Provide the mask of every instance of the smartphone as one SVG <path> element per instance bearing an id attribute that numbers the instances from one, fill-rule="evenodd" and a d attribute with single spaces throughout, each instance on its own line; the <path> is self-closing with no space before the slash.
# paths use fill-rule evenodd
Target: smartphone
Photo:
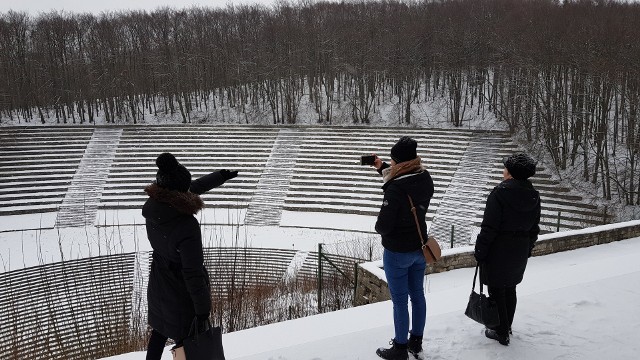
<path id="1" fill-rule="evenodd" d="M 374 165 L 374 164 L 376 157 L 375 155 L 366 155 L 361 157 L 361 165 Z"/>

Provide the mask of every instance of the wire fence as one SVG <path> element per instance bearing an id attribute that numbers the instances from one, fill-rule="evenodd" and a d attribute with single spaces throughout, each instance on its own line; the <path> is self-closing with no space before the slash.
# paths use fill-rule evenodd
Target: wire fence
<path id="1" fill-rule="evenodd" d="M 146 287 L 151 256 L 146 252 L 109 255 L 42 265 L 3 273 L 0 282 L 0 340 L 4 345 L 0 351 L 0 357 L 4 359 L 84 359 L 105 357 L 144 349 L 150 332 L 146 324 Z M 212 293 L 212 315 L 215 323 L 222 325 L 225 333 L 330 311 L 351 307 L 353 299 L 353 263 L 362 259 L 332 252 L 350 247 L 346 243 L 329 245 L 324 257 L 333 263 L 321 271 L 323 282 L 322 296 L 317 296 L 319 253 L 282 249 L 231 247 L 204 248 L 205 264 L 208 269 Z M 317 306 L 319 298 L 324 299 L 321 307 Z M 348 279 L 341 276 L 347 273 Z"/>

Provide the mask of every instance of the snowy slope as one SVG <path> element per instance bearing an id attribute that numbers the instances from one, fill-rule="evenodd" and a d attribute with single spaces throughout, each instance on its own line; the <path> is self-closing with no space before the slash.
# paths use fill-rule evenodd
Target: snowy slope
<path id="1" fill-rule="evenodd" d="M 467 359 L 472 360 L 495 359 L 637 359 L 640 348 L 638 337 L 640 329 L 640 237 L 629 240 L 531 259 L 523 283 L 518 287 L 519 299 L 511 345 L 506 348 L 484 337 L 481 327 L 463 315 L 471 284 L 474 269 L 463 269 L 427 276 L 427 290 L 428 315 L 424 346 L 427 359 Z M 375 350 L 378 346 L 384 346 L 393 335 L 391 302 L 374 304 L 226 334 L 222 337 L 228 360 L 323 360 L 376 359 Z M 111 360 L 143 360 L 144 352 L 111 357 Z M 163 359 L 171 360 L 170 354 L 167 350 Z"/>

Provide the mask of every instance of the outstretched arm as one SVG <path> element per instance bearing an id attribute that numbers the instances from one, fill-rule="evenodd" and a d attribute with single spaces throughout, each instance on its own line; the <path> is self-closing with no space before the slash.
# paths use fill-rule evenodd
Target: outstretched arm
<path id="1" fill-rule="evenodd" d="M 215 171 L 211 173 L 201 177 L 191 182 L 190 191 L 191 192 L 199 195 L 204 193 L 223 184 L 228 180 L 234 178 L 238 175 L 238 171 L 230 171 L 225 169 L 223 170 Z"/>

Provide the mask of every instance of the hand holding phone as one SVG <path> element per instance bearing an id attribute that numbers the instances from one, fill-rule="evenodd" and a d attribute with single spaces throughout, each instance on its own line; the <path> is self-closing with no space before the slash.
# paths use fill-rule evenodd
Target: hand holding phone
<path id="1" fill-rule="evenodd" d="M 361 157 L 361 165 L 371 165 L 373 166 L 377 157 L 376 155 L 366 155 Z"/>

